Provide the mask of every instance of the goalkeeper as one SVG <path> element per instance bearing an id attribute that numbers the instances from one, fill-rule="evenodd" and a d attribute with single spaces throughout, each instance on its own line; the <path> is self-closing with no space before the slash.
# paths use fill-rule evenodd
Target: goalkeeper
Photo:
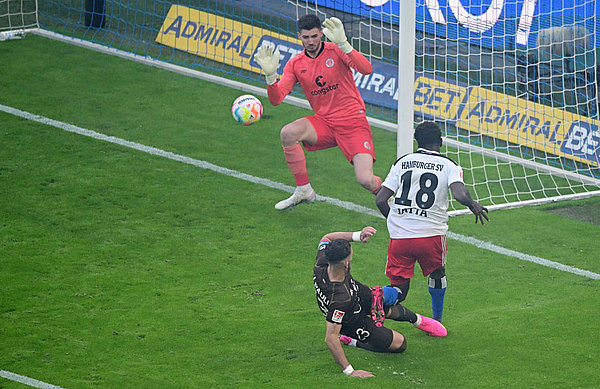
<path id="1" fill-rule="evenodd" d="M 363 55 L 354 49 L 347 40 L 342 22 L 336 18 L 325 19 L 322 28 L 320 19 L 315 15 L 310 14 L 301 17 L 298 21 L 298 37 L 302 42 L 304 51 L 291 58 L 283 69 L 283 74 L 279 82 L 277 72 L 280 56 L 279 51 L 270 46 L 261 46 L 254 57 L 266 76 L 268 97 L 272 105 L 279 105 L 292 90 L 296 83 L 300 84 L 315 114 L 300 118 L 284 126 L 280 134 L 285 159 L 296 183 L 296 188 L 292 196 L 276 204 L 275 209 L 284 210 L 303 202 L 310 202 L 315 199 L 316 193 L 310 184 L 307 171 L 305 154 L 301 143 L 306 151 L 320 150 L 338 146 L 354 168 L 356 178 L 359 184 L 374 194 L 380 189 L 382 180 L 373 174 L 373 165 L 375 157 L 371 130 L 366 118 L 364 102 L 356 86 L 351 68 L 365 75 L 371 73 L 372 65 Z M 332 43 L 321 40 L 324 34 Z"/>

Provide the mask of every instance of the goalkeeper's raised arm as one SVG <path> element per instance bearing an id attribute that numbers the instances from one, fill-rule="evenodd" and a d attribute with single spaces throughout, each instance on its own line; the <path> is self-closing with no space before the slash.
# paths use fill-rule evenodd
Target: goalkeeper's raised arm
<path id="1" fill-rule="evenodd" d="M 296 189 L 292 196 L 276 204 L 275 209 L 285 210 L 304 202 L 312 202 L 316 197 L 316 193 L 310 184 L 306 167 L 305 151 L 320 150 L 339 146 L 347 160 L 353 165 L 358 184 L 376 195 L 381 185 L 381 179 L 373 174 L 373 165 L 375 156 L 371 130 L 367 120 L 365 104 L 356 86 L 352 69 L 365 75 L 372 72 L 372 66 L 368 59 L 350 45 L 342 21 L 336 18 L 326 19 L 323 23 L 314 13 L 298 18 L 298 37 L 302 43 L 304 50 L 293 57 L 285 64 L 281 78 L 277 81 L 280 56 L 276 48 L 269 46 L 260 47 L 254 58 L 262 69 L 267 81 L 267 94 L 272 105 L 279 105 L 299 82 L 315 114 L 300 118 L 284 126 L 280 134 L 285 159 L 296 183 Z M 331 42 L 326 42 L 322 39 L 325 34 Z"/>

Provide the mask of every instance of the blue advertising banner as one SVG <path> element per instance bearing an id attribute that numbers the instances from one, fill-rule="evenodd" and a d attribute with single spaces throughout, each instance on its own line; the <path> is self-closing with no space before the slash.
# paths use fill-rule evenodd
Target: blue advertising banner
<path id="1" fill-rule="evenodd" d="M 468 39 L 470 43 L 488 47 L 535 47 L 538 32 L 549 27 L 557 27 L 574 24 L 585 27 L 593 37 L 592 44 L 600 48 L 600 43 L 595 37 L 597 15 L 600 9 L 594 0 L 427 0 L 417 1 L 416 17 L 418 30 L 452 39 Z M 308 0 L 320 6 L 330 8 L 353 14 L 397 24 L 400 5 L 400 0 Z"/>

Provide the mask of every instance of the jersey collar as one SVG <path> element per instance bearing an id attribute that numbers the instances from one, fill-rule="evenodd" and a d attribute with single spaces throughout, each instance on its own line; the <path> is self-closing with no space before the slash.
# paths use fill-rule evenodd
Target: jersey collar
<path id="1" fill-rule="evenodd" d="M 305 54 L 308 58 L 315 59 L 322 53 L 325 47 L 325 43 L 323 40 L 321 43 L 321 46 L 317 54 L 314 58 L 309 55 L 306 50 L 305 48 L 304 52 Z"/>
<path id="2" fill-rule="evenodd" d="M 429 150 L 424 148 L 418 148 L 416 152 L 417 153 L 425 154 L 436 155 L 441 155 L 441 153 L 433 150 Z"/>

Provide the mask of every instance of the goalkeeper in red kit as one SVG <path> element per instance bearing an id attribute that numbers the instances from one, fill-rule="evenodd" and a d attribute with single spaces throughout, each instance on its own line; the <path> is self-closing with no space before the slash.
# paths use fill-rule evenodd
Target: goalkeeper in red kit
<path id="1" fill-rule="evenodd" d="M 354 168 L 356 180 L 362 186 L 376 195 L 381 186 L 381 179 L 373 174 L 373 164 L 375 160 L 371 129 L 367 121 L 364 102 L 355 84 L 351 68 L 364 75 L 372 73 L 372 65 L 363 55 L 354 49 L 347 40 L 342 22 L 336 18 L 325 19 L 322 28 L 320 19 L 315 15 L 309 14 L 301 17 L 298 21 L 298 36 L 305 49 L 289 60 L 284 68 L 282 78 L 278 81 L 277 69 L 279 65 L 280 53 L 271 46 L 261 46 L 255 55 L 255 60 L 261 67 L 266 77 L 268 97 L 272 105 L 279 105 L 299 82 L 315 114 L 298 119 L 284 126 L 280 134 L 285 159 L 296 183 L 296 188 L 292 196 L 275 204 L 277 210 L 285 210 L 303 202 L 310 202 L 315 199 L 316 193 L 310 184 L 307 171 L 305 154 L 302 145 L 308 151 L 320 150 L 338 146 Z M 331 42 L 325 42 L 321 39 L 325 34 Z"/>

